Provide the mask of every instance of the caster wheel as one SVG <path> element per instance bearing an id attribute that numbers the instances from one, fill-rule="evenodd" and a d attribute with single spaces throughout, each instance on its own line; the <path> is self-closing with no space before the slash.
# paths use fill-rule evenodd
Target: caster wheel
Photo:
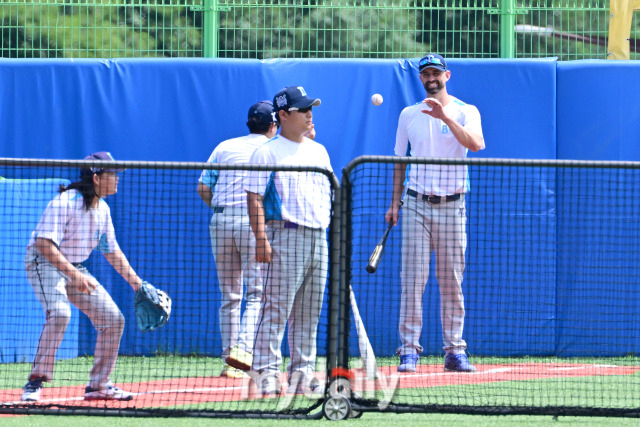
<path id="1" fill-rule="evenodd" d="M 323 413 L 327 419 L 336 421 L 343 420 L 350 416 L 352 412 L 350 401 L 344 396 L 331 396 L 323 403 Z"/>
<path id="2" fill-rule="evenodd" d="M 352 409 L 351 413 L 350 418 L 356 418 L 354 419 L 361 418 L 363 414 L 363 412 L 353 409 Z M 362 401 L 364 399 L 358 393 L 354 392 L 352 394 L 352 398 L 356 400 L 353 401 L 358 401 L 358 400 Z"/>
<path id="3" fill-rule="evenodd" d="M 338 396 L 342 396 L 347 398 L 351 398 L 351 390 L 350 381 L 345 378 L 337 378 L 332 380 L 329 386 L 329 396 L 337 397 Z"/>

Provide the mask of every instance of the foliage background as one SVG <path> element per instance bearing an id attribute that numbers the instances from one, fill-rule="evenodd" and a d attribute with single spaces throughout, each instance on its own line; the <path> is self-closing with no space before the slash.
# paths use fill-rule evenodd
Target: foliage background
<path id="1" fill-rule="evenodd" d="M 381 58 L 418 57 L 428 51 L 437 51 L 449 57 L 492 58 L 500 57 L 500 45 L 510 40 L 515 44 L 513 57 L 532 58 L 556 56 L 561 60 L 584 59 L 605 59 L 610 2 L 601 0 L 344 0 L 24 0 L 20 1 L 4 1 L 0 7 L 0 56 L 10 58 L 214 57 L 267 59 L 272 58 Z M 635 36 L 640 30 L 635 19 L 631 33 L 632 58 L 637 58 Z M 525 31 L 517 31 L 518 25 L 535 26 Z M 508 17 L 514 18 L 514 27 L 504 25 Z M 511 15 L 499 12 L 510 5 Z"/>

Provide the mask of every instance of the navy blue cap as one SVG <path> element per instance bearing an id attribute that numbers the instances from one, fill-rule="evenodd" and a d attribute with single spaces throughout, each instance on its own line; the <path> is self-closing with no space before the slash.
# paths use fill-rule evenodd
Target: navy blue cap
<path id="1" fill-rule="evenodd" d="M 434 68 L 438 69 L 442 71 L 447 71 L 447 67 L 445 59 L 441 55 L 437 54 L 429 54 L 420 59 L 418 64 L 419 72 L 426 68 Z"/>
<path id="2" fill-rule="evenodd" d="M 258 122 L 261 124 L 268 125 L 272 123 L 276 122 L 275 111 L 272 102 L 265 100 L 266 101 L 261 101 L 251 106 L 248 113 L 248 118 L 254 117 L 258 118 Z"/>
<path id="3" fill-rule="evenodd" d="M 291 86 L 281 89 L 274 97 L 274 102 L 273 102 L 276 112 L 281 110 L 288 111 L 296 110 L 302 108 L 307 108 L 313 106 L 318 106 L 322 103 L 320 99 L 309 98 L 303 87 L 299 86 Z"/>
<path id="4" fill-rule="evenodd" d="M 92 175 L 97 173 L 106 172 L 113 172 L 118 173 L 126 171 L 122 168 L 102 168 L 94 166 L 86 169 L 81 169 L 80 177 L 87 175 Z M 111 153 L 104 151 L 93 153 L 88 156 L 83 159 L 85 160 L 108 161 L 115 161 Z"/>

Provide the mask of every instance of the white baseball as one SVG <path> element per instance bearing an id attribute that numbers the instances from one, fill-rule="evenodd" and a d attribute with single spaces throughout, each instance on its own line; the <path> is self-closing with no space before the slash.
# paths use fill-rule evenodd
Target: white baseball
<path id="1" fill-rule="evenodd" d="M 375 93 L 377 94 L 372 95 L 371 100 L 372 103 L 377 106 L 382 104 L 383 103 L 383 99 L 382 95 Z"/>

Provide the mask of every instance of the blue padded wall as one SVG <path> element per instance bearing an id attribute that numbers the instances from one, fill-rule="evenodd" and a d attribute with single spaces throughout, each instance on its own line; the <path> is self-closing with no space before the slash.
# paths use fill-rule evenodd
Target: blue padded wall
<path id="1" fill-rule="evenodd" d="M 0 157 L 49 158 L 81 158 L 93 151 L 109 150 L 120 160 L 183 161 L 206 161 L 213 148 L 222 140 L 248 133 L 245 124 L 248 107 L 257 100 L 269 99 L 285 85 L 303 85 L 310 96 L 322 98 L 322 105 L 314 109 L 317 137 L 328 149 L 334 170 L 339 172 L 352 158 L 366 154 L 392 154 L 398 117 L 401 109 L 424 98 L 414 59 L 380 60 L 331 59 L 325 60 L 280 60 L 188 59 L 171 61 L 150 59 L 85 60 L 69 59 L 28 60 L 0 59 Z M 555 60 L 473 60 L 451 59 L 450 92 L 464 101 L 478 105 L 483 117 L 488 148 L 478 155 L 488 157 L 555 158 Z M 370 102 L 371 94 L 382 93 L 385 102 L 376 108 Z"/>
<path id="2" fill-rule="evenodd" d="M 0 214 L 0 245 L 2 252 L 0 259 L 0 316 L 2 323 L 0 330 L 0 363 L 32 362 L 34 358 L 45 317 L 44 311 L 31 286 L 26 277 L 24 266 L 26 247 L 45 207 L 54 196 L 60 184 L 69 184 L 66 180 L 54 179 L 26 180 L 0 179 L 0 197 L 3 201 L 3 208 Z M 57 353 L 57 358 L 71 358 L 78 356 L 78 340 L 79 318 L 77 309 L 72 309 L 72 317 L 61 345 Z M 25 313 L 29 313 L 29 317 L 25 320 Z"/>
<path id="3" fill-rule="evenodd" d="M 636 61 L 606 61 L 587 60 L 583 61 L 559 62 L 557 68 L 558 94 L 557 119 L 558 127 L 558 148 L 557 159 L 640 161 L 640 86 L 638 82 L 640 78 L 640 64 Z"/>
<path id="4" fill-rule="evenodd" d="M 176 60 L 136 59 L 100 60 L 83 59 L 27 60 L 0 59 L 0 157 L 53 158 L 81 158 L 92 151 L 109 150 L 119 160 L 205 161 L 219 141 L 247 133 L 245 124 L 248 105 L 258 100 L 269 99 L 284 85 L 301 85 L 323 104 L 313 110 L 319 142 L 326 146 L 338 177 L 346 164 L 359 155 L 392 155 L 398 116 L 402 108 L 424 98 L 414 59 L 380 60 L 329 59 L 283 60 L 189 59 Z M 465 288 L 469 318 L 465 332 L 471 351 L 480 354 L 622 354 L 638 350 L 638 343 L 594 334 L 591 343 L 574 331 L 588 331 L 607 319 L 607 312 L 597 316 L 597 298 L 607 297 L 607 283 L 587 278 L 594 274 L 581 266 L 610 246 L 626 245 L 637 230 L 632 218 L 621 218 L 622 227 L 595 235 L 579 230 L 600 214 L 588 199 L 566 204 L 573 190 L 564 176 L 532 176 L 526 195 L 503 183 L 472 174 L 472 192 L 469 196 L 469 260 Z M 640 107 L 638 103 L 640 65 L 631 61 L 564 61 L 548 60 L 450 59 L 449 93 L 480 108 L 487 148 L 471 157 L 621 160 L 640 160 Z M 136 267 L 143 277 L 153 278 L 169 288 L 176 305 L 174 322 L 155 335 L 140 336 L 132 322 L 131 290 L 100 257 L 92 257 L 92 265 L 127 317 L 128 324 L 122 344 L 123 353 L 140 354 L 162 351 L 218 353 L 216 289 L 211 289 L 217 277 L 208 244 L 207 224 L 211 215 L 195 194 L 197 171 L 178 182 L 166 184 L 156 205 L 148 207 L 149 219 L 174 214 L 184 219 L 181 231 L 151 237 L 135 213 L 127 211 L 123 193 L 110 198 L 119 242 L 134 259 L 140 239 L 157 239 L 158 257 L 142 259 Z M 366 286 L 379 292 L 360 308 L 367 325 L 377 321 L 377 310 L 384 308 L 388 318 L 397 323 L 397 306 L 384 305 L 391 267 L 398 262 L 397 254 L 387 254 L 376 276 L 354 272 L 354 289 L 360 298 Z M 526 242 L 531 251 L 519 257 L 541 257 L 534 272 L 527 270 L 514 281 L 509 268 L 523 260 L 508 258 L 514 243 L 509 230 L 524 227 L 543 231 L 541 238 Z M 423 346 L 428 354 L 441 351 L 437 290 L 431 279 L 425 297 Z M 382 194 L 379 203 L 365 211 L 355 235 L 362 250 L 373 246 L 388 202 Z M 488 217 L 480 207 L 487 201 L 505 197 L 535 197 L 545 203 L 511 208 L 505 203 L 501 215 Z M 398 343 L 396 326 L 373 344 L 379 354 L 393 354 Z M 637 302 L 629 298 L 616 312 L 616 322 L 637 323 Z M 636 188 L 627 177 L 622 188 L 598 181 L 580 191 L 614 191 Z M 181 279 L 166 270 L 166 260 L 172 258 L 180 270 L 200 269 L 193 278 Z M 500 304 L 510 303 L 514 312 L 501 314 L 492 311 L 492 289 L 501 289 Z M 180 325 L 191 315 L 207 321 L 200 331 L 182 331 Z M 199 305 L 196 314 L 186 299 L 199 291 L 210 296 L 210 303 Z M 480 260 L 490 256 L 501 267 L 498 277 L 487 275 Z M 6 270 L 23 274 L 21 254 L 4 259 Z M 634 285 L 630 275 L 615 282 L 618 294 L 630 292 Z M 575 258 L 552 261 L 542 257 L 557 248 L 558 253 L 575 253 Z M 389 193 L 390 175 L 379 180 L 375 191 Z M 548 339 L 542 341 L 526 336 L 524 328 L 535 328 Z M 637 266 L 638 260 L 627 258 L 616 261 L 627 271 Z M 371 106 L 370 97 L 375 92 L 383 94 L 385 101 L 380 107 Z M 78 344 L 78 352 L 92 352 L 91 336 Z M 17 197 L 14 190 L 4 185 L 5 201 Z M 134 200 L 146 197 L 142 189 L 130 188 Z M 472 241 L 479 234 L 491 235 L 491 241 Z M 128 171 L 122 181 L 136 180 L 135 171 Z M 47 189 L 38 203 L 45 203 L 52 194 Z M 5 225 L 2 235 L 10 239 L 12 231 Z M 81 317 L 81 327 L 91 332 L 91 326 Z M 175 252 L 162 245 L 170 238 Z M 558 318 L 556 308 L 572 318 Z M 2 354 L 3 361 L 22 357 Z M 397 246 L 401 232 L 390 237 Z M 183 190 L 185 185 L 195 190 L 187 195 Z M 188 249 L 194 246 L 204 248 L 201 253 Z M 16 245 L 16 251 L 23 251 L 25 242 Z M 34 204 L 33 221 L 40 217 Z M 600 95 L 602 86 L 607 88 L 607 96 Z M 24 298 L 33 297 L 28 288 Z M 199 348 L 205 341 L 211 348 Z M 593 307 L 582 306 L 592 300 Z"/>

